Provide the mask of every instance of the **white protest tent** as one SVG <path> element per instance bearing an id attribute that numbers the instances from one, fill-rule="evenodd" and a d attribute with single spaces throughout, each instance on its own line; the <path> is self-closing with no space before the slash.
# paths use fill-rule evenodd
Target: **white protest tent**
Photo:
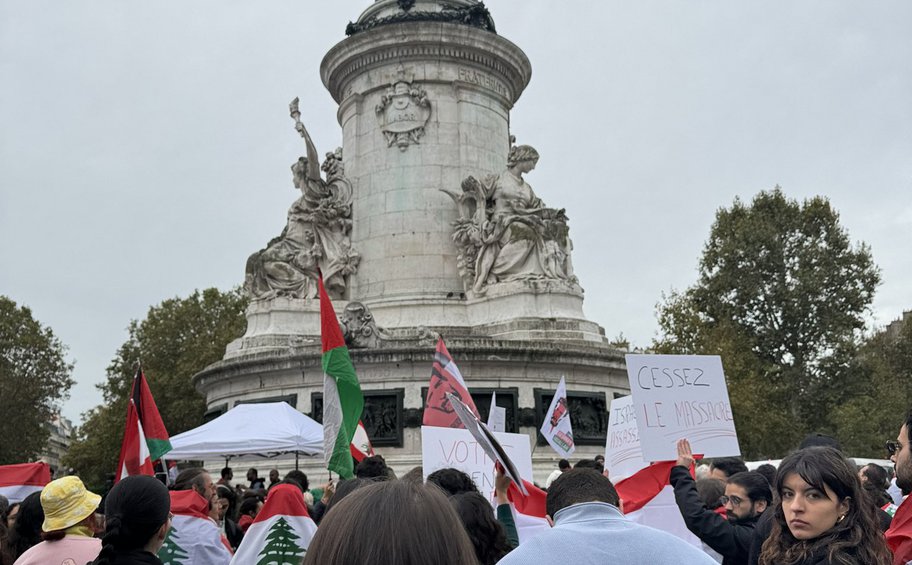
<path id="1" fill-rule="evenodd" d="M 162 458 L 169 460 L 199 460 L 248 458 L 271 458 L 286 455 L 323 456 L 323 426 L 284 402 L 273 403 L 240 404 L 217 418 L 201 426 L 170 438 L 172 449 Z"/>

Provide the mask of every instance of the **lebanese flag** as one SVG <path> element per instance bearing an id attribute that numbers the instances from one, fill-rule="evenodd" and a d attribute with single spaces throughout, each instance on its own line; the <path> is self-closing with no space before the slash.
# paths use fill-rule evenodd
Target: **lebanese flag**
<path id="1" fill-rule="evenodd" d="M 364 400 L 360 385 L 331 302 L 320 276 L 318 280 L 320 304 L 322 353 L 322 365 L 324 373 L 324 399 L 323 418 L 324 440 L 324 455 L 327 467 L 330 471 L 334 471 L 344 479 L 352 478 L 354 474 L 351 446 L 363 409 Z"/>
<path id="2" fill-rule="evenodd" d="M 170 491 L 172 520 L 171 527 L 158 554 L 158 558 L 166 565 L 181 565 L 189 563 L 196 565 L 227 565 L 231 562 L 232 554 L 217 525 L 208 515 L 208 502 L 195 491 L 191 490 Z"/>
<path id="3" fill-rule="evenodd" d="M 452 393 L 468 407 L 476 417 L 480 420 L 478 411 L 468 391 L 464 380 L 441 338 L 437 343 L 430 383 L 424 408 L 423 425 L 450 428 L 465 428 L 446 397 L 446 393 Z"/>
<path id="4" fill-rule="evenodd" d="M 157 461 L 172 448 L 169 435 L 163 423 L 147 382 L 140 365 L 133 380 L 131 395 L 140 422 L 145 435 L 145 440 L 148 446 L 148 450 L 152 461 Z"/>
<path id="5" fill-rule="evenodd" d="M 42 462 L 36 463 L 26 463 L 0 466 L 0 494 L 6 497 L 11 504 L 20 502 L 32 493 L 41 491 L 45 485 L 51 481 L 49 464 Z"/>
<path id="6" fill-rule="evenodd" d="M 260 563 L 269 564 L 301 563 L 317 527 L 309 515 L 300 490 L 293 485 L 279 484 L 271 489 L 264 505 L 247 531 L 231 563 L 238 565 L 256 564 Z"/>
<path id="7" fill-rule="evenodd" d="M 115 483 L 128 476 L 137 475 L 145 475 L 154 476 L 154 470 L 143 428 L 138 416 L 134 402 L 131 397 L 128 402 L 128 408 L 122 445 L 117 472 L 115 476 Z"/>
<path id="8" fill-rule="evenodd" d="M 350 445 L 350 450 L 351 454 L 355 459 L 359 463 L 367 457 L 373 456 L 374 454 L 369 438 L 362 422 L 359 420 L 354 436 Z"/>
<path id="9" fill-rule="evenodd" d="M 510 501 L 516 527 L 519 538 L 520 544 L 550 529 L 550 525 L 546 517 L 546 492 L 540 489 L 530 482 L 523 479 L 523 483 L 529 495 L 523 495 L 520 489 L 511 481 L 506 495 Z"/>

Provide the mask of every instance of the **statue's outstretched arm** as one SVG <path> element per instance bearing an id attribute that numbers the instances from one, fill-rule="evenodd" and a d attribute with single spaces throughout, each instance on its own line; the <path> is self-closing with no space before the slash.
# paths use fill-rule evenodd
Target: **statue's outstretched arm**
<path id="1" fill-rule="evenodd" d="M 320 165 L 317 150 L 304 125 L 300 120 L 300 113 L 298 109 L 299 98 L 295 98 L 291 103 L 289 107 L 291 116 L 295 121 L 295 128 L 304 140 L 306 147 L 306 154 L 308 163 L 307 170 L 307 177 L 311 180 L 321 181 L 320 170 Z"/>

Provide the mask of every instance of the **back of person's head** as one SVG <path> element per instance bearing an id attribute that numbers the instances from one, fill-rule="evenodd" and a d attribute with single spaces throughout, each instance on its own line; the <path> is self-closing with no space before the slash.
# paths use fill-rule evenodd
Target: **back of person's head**
<path id="1" fill-rule="evenodd" d="M 756 470 L 754 470 L 764 476 L 767 480 L 771 488 L 775 485 L 776 481 L 776 476 L 777 470 L 775 466 L 771 464 L 768 463 L 758 466 Z"/>
<path id="2" fill-rule="evenodd" d="M 302 492 L 309 490 L 309 481 L 307 475 L 302 471 L 296 469 L 290 471 L 285 475 L 284 480 L 286 481 L 291 480 L 297 483 Z"/>
<path id="3" fill-rule="evenodd" d="M 580 469 L 576 468 L 561 474 L 551 485 L 547 492 L 546 505 L 546 513 L 554 519 L 557 512 L 572 505 L 589 502 L 602 502 L 619 506 L 619 496 L 614 486 L 609 479 L 592 469 L 584 468 Z"/>
<path id="4" fill-rule="evenodd" d="M 890 562 L 889 553 L 872 507 L 866 503 L 856 468 L 845 459 L 841 452 L 831 447 L 811 447 L 796 451 L 783 459 L 777 471 L 776 490 L 781 500 L 787 482 L 796 476 L 828 498 L 831 492 L 837 502 L 848 504 L 846 512 L 831 528 L 812 539 L 798 540 L 790 533 L 782 503 L 775 506 L 772 531 L 763 546 L 759 561 L 760 565 L 777 565 L 784 562 L 796 563 L 803 562 L 819 552 L 826 552 L 828 563 L 854 563 L 877 564 Z"/>
<path id="5" fill-rule="evenodd" d="M 158 480 L 149 476 L 137 475 L 127 477 L 118 482 L 106 496 L 105 507 L 106 528 L 102 543 L 102 549 L 93 565 L 106 565 L 112 562 L 118 553 L 146 549 L 156 552 L 165 538 L 169 527 L 170 497 L 167 488 Z"/>
<path id="6" fill-rule="evenodd" d="M 231 468 L 229 467 L 224 467 L 221 471 L 220 475 L 222 479 L 229 480 L 233 477 L 233 473 Z"/>
<path id="7" fill-rule="evenodd" d="M 436 485 L 448 494 L 453 495 L 465 492 L 478 492 L 477 486 L 467 474 L 459 470 L 452 468 L 444 468 L 433 472 L 428 476 L 427 481 Z"/>
<path id="8" fill-rule="evenodd" d="M 335 491 L 327 505 L 324 514 L 325 515 L 344 498 L 356 490 L 373 484 L 382 479 L 363 479 L 355 477 L 339 481 L 336 486 Z"/>
<path id="9" fill-rule="evenodd" d="M 251 517 L 255 517 L 259 509 L 259 505 L 265 500 L 260 496 L 251 496 L 247 497 L 244 497 L 240 504 L 238 512 L 239 516 L 247 515 Z"/>
<path id="10" fill-rule="evenodd" d="M 578 461 L 574 467 L 574 469 L 584 469 L 582 468 L 592 469 L 601 472 L 603 466 L 593 459 L 582 459 Z"/>
<path id="11" fill-rule="evenodd" d="M 887 471 L 879 465 L 872 463 L 863 467 L 862 471 L 867 483 L 871 484 L 873 488 L 884 490 L 889 487 L 889 483 Z"/>
<path id="12" fill-rule="evenodd" d="M 354 471 L 356 477 L 366 479 L 379 479 L 383 480 L 392 478 L 392 471 L 387 465 L 384 458 L 379 455 L 374 455 L 363 459 L 356 467 Z"/>
<path id="13" fill-rule="evenodd" d="M 709 477 L 696 480 L 695 485 L 700 499 L 706 507 L 713 510 L 722 506 L 720 499 L 725 494 L 725 482 L 719 479 Z"/>
<path id="14" fill-rule="evenodd" d="M 423 466 L 419 465 L 412 468 L 400 478 L 400 480 L 420 482 L 424 483 L 423 472 Z"/>
<path id="15" fill-rule="evenodd" d="M 3 521 L 5 524 L 6 517 L 10 506 L 8 498 L 4 495 L 0 495 L 0 521 Z"/>
<path id="16" fill-rule="evenodd" d="M 811 447 L 829 447 L 841 452 L 842 450 L 840 442 L 834 437 L 817 432 L 814 432 L 805 437 L 799 445 L 799 450 Z"/>
<path id="17" fill-rule="evenodd" d="M 772 490 L 770 485 L 766 478 L 758 472 L 754 471 L 734 473 L 728 478 L 728 483 L 736 485 L 744 488 L 749 499 L 755 502 L 763 500 L 769 505 L 772 501 Z"/>
<path id="18" fill-rule="evenodd" d="M 102 497 L 87 490 L 81 480 L 75 476 L 66 476 L 50 482 L 43 488 L 40 494 L 40 499 L 44 514 L 44 520 L 42 524 L 42 539 L 49 541 L 56 541 L 65 537 L 67 529 L 82 524 L 92 528 L 96 527 L 95 513 Z"/>
<path id="19" fill-rule="evenodd" d="M 724 457 L 722 458 L 717 458 L 712 460 L 711 466 L 711 470 L 718 470 L 726 475 L 726 477 L 730 477 L 735 474 L 749 471 L 744 461 L 736 457 Z"/>
<path id="20" fill-rule="evenodd" d="M 40 499 L 40 492 L 36 492 L 29 495 L 20 503 L 14 524 L 9 534 L 9 541 L 10 555 L 14 561 L 24 552 L 41 541 L 41 530 L 44 519 L 44 514 Z"/>
<path id="21" fill-rule="evenodd" d="M 474 548 L 476 556 L 480 565 L 493 565 L 500 561 L 512 548 L 507 540 L 503 526 L 495 519 L 490 502 L 476 492 L 466 492 L 450 496 L 450 501 L 457 513 L 465 529 Z"/>
<path id="22" fill-rule="evenodd" d="M 375 482 L 348 495 L 331 512 L 327 512 L 312 540 L 304 559 L 304 565 L 336 563 L 367 565 L 385 565 L 391 563 L 399 565 L 477 565 L 472 545 L 457 516 L 444 494 L 436 486 L 407 481 L 392 480 Z"/>
<path id="23" fill-rule="evenodd" d="M 558 468 L 561 470 L 567 470 L 571 468 L 571 466 L 568 460 L 566 459 L 560 459 L 558 463 Z"/>
<path id="24" fill-rule="evenodd" d="M 206 479 L 205 475 L 208 473 L 205 468 L 196 467 L 185 469 L 178 474 L 172 486 L 172 490 L 195 490 L 198 492 L 205 492 L 206 488 Z"/>

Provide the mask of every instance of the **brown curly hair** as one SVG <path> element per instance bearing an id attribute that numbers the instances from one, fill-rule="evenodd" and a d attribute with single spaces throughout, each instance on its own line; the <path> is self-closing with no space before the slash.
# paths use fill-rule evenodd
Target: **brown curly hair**
<path id="1" fill-rule="evenodd" d="M 764 542 L 758 565 L 795 565 L 811 559 L 826 556 L 827 562 L 833 565 L 890 565 L 892 558 L 877 522 L 873 506 L 866 502 L 861 484 L 853 465 L 844 458 L 839 451 L 829 447 L 811 447 L 796 452 L 784 458 L 777 471 L 776 488 L 781 500 L 785 481 L 791 474 L 797 474 L 807 483 L 824 493 L 828 487 L 836 496 L 837 500 L 849 500 L 849 509 L 845 517 L 831 529 L 814 539 L 800 540 L 793 536 L 787 525 L 781 503 L 775 506 L 772 531 L 768 539 Z"/>

